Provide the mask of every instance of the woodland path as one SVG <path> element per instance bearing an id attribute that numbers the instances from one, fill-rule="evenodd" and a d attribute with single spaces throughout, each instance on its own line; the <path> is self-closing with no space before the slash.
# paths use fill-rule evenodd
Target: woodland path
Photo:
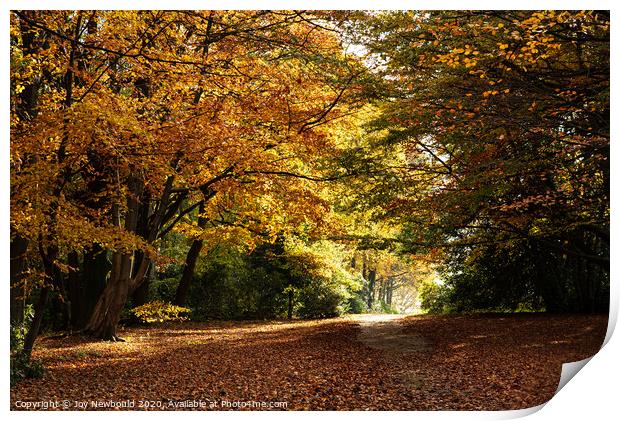
<path id="1" fill-rule="evenodd" d="M 407 315 L 375 314 L 365 314 L 352 317 L 360 326 L 360 331 L 356 339 L 366 346 L 375 349 L 381 350 L 391 354 L 405 354 L 431 352 L 433 347 L 431 342 L 426 338 L 422 336 L 406 332 L 403 323 Z"/>
<path id="2" fill-rule="evenodd" d="M 102 342 L 75 335 L 63 338 L 43 337 L 37 341 L 33 357 L 47 367 L 43 378 L 26 380 L 11 389 L 11 409 L 27 409 L 23 404 L 50 401 L 86 402 L 86 409 L 95 409 L 92 404 L 125 401 L 153 403 L 158 406 L 137 409 L 186 409 L 174 405 L 190 400 L 201 400 L 215 405 L 214 409 L 240 409 L 221 405 L 225 402 L 286 402 L 288 410 L 367 410 L 518 409 L 539 405 L 552 397 L 558 385 L 562 363 L 582 359 L 597 353 L 605 334 L 608 319 L 603 316 L 522 314 L 423 316 L 364 315 L 322 320 L 185 323 L 126 328 L 118 333 L 127 341 L 122 343 Z"/>

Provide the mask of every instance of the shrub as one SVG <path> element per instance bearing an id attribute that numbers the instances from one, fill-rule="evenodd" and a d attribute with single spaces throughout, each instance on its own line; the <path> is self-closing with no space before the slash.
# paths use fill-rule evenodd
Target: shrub
<path id="1" fill-rule="evenodd" d="M 28 360 L 23 353 L 24 340 L 35 312 L 34 311 L 32 305 L 27 305 L 24 310 L 24 315 L 22 323 L 11 323 L 10 330 L 10 383 L 11 387 L 24 378 L 39 378 L 44 374 L 44 369 L 41 363 L 37 361 Z"/>
<path id="2" fill-rule="evenodd" d="M 419 295 L 421 302 L 421 308 L 431 313 L 445 313 L 450 312 L 449 297 L 449 291 L 445 285 L 440 286 L 433 281 L 429 282 L 426 282 L 422 284 L 419 291 Z"/>
<path id="3" fill-rule="evenodd" d="M 367 309 L 366 303 L 362 297 L 355 293 L 353 293 L 346 301 L 346 313 L 357 314 L 365 313 Z"/>
<path id="4" fill-rule="evenodd" d="M 187 315 L 183 315 L 192 311 L 187 308 L 173 305 L 169 303 L 157 300 L 132 309 L 130 312 L 138 318 L 142 323 L 148 323 L 170 321 L 183 321 L 188 319 Z"/>
<path id="5" fill-rule="evenodd" d="M 299 297 L 299 305 L 297 309 L 298 316 L 302 318 L 319 318 L 336 317 L 343 313 L 343 305 L 346 297 L 340 290 L 327 282 L 323 282 L 319 279 L 313 279 L 310 284 L 301 289 Z"/>
<path id="6" fill-rule="evenodd" d="M 28 378 L 41 378 L 44 373 L 44 367 L 39 361 L 27 360 L 26 356 L 20 352 L 10 357 L 10 383 L 11 387 L 23 379 Z"/>

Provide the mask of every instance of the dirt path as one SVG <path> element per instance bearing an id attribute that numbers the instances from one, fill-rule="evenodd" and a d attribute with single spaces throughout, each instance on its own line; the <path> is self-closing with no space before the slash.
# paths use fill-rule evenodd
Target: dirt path
<path id="1" fill-rule="evenodd" d="M 391 354 L 404 354 L 432 352 L 432 343 L 423 336 L 406 333 L 402 322 L 406 316 L 402 315 L 367 314 L 365 315 L 359 315 L 353 318 L 360 326 L 360 332 L 357 337 L 358 341 L 371 348 L 385 351 Z"/>
<path id="2" fill-rule="evenodd" d="M 79 409 L 77 403 L 86 405 L 85 409 L 96 409 L 93 404 L 134 401 L 137 409 L 193 409 L 177 407 L 179 403 L 200 400 L 214 405 L 212 409 L 236 410 L 241 408 L 225 406 L 224 402 L 286 402 L 286 408 L 272 406 L 264 409 L 399 410 L 421 410 L 518 409 L 537 405 L 549 399 L 556 390 L 563 362 L 576 361 L 593 355 L 601 345 L 607 326 L 605 316 L 519 314 L 515 315 L 420 316 L 404 318 L 398 316 L 370 315 L 310 321 L 232 322 L 187 323 L 127 329 L 121 332 L 124 343 L 99 342 L 77 335 L 64 338 L 39 338 L 32 357 L 46 366 L 43 378 L 26 380 L 11 389 L 11 409 L 32 409 L 37 402 L 68 402 L 69 406 L 51 407 L 47 409 Z M 161 406 L 139 407 L 140 402 L 154 403 Z"/>

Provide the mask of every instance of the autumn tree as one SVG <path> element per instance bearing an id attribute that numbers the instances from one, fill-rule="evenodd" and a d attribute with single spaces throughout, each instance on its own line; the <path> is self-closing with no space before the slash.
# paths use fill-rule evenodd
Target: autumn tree
<path id="1" fill-rule="evenodd" d="M 529 249 L 531 258 L 541 250 L 550 257 L 537 263 L 542 271 L 546 264 L 558 269 L 555 277 L 547 277 L 537 291 L 545 296 L 546 309 L 594 311 L 606 309 L 609 262 L 609 16 L 607 12 L 503 11 L 484 12 L 460 11 L 427 12 L 411 11 L 367 14 L 351 23 L 356 41 L 364 45 L 377 76 L 388 88 L 380 98 L 384 99 L 383 115 L 370 129 L 383 134 L 382 145 L 400 148 L 406 155 L 399 168 L 393 168 L 392 179 L 383 176 L 387 187 L 365 197 L 365 201 L 384 208 L 382 217 L 404 222 L 401 239 L 406 250 L 454 250 L 474 256 L 479 248 L 488 243 Z M 572 271 L 569 293 L 579 298 L 567 307 L 562 304 L 561 283 L 566 270 Z"/>
<path id="2" fill-rule="evenodd" d="M 128 297 L 142 285 L 157 258 L 157 242 L 176 228 L 196 240 L 187 257 L 185 281 L 191 279 L 195 257 L 213 228 L 250 229 L 265 236 L 296 224 L 323 226 L 321 215 L 330 209 L 312 185 L 333 169 L 321 162 L 340 151 L 325 126 L 338 119 L 354 101 L 356 75 L 362 71 L 356 59 L 344 56 L 337 35 L 314 16 L 298 12 L 204 12 L 100 11 L 18 12 L 11 14 L 12 50 L 11 228 L 12 243 L 22 251 L 14 259 L 38 251 L 30 269 L 34 276 L 39 260 L 44 266 L 41 291 L 28 348 L 32 347 L 48 294 L 54 289 L 67 302 L 66 281 L 77 274 L 84 278 L 90 259 L 110 257 L 110 265 L 101 264 L 99 271 L 107 281 L 87 323 L 86 331 L 101 338 L 115 338 L 119 317 Z M 18 263 L 12 283 L 27 271 Z"/>

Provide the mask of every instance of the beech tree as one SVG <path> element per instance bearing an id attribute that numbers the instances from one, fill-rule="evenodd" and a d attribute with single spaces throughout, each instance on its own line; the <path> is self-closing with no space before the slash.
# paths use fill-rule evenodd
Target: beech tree
<path id="1" fill-rule="evenodd" d="M 363 70 L 357 61 L 344 55 L 337 36 L 312 15 L 298 12 L 202 12 L 100 11 L 16 12 L 11 14 L 12 54 L 12 193 L 11 229 L 18 260 L 36 251 L 44 269 L 34 323 L 26 347 L 30 352 L 50 290 L 64 290 L 66 279 L 80 270 L 78 262 L 111 251 L 110 269 L 102 265 L 102 277 L 109 277 L 84 329 L 97 337 L 115 339 L 120 313 L 129 296 L 142 285 L 157 256 L 157 240 L 176 228 L 196 239 L 187 258 L 185 281 L 192 279 L 193 263 L 210 228 L 235 225 L 267 235 L 298 223 L 322 225 L 321 215 L 330 208 L 315 192 L 312 183 L 323 178 L 320 162 L 340 151 L 324 125 L 335 124 L 355 101 L 355 77 Z M 195 224 L 189 216 L 198 212 Z M 27 251 L 17 243 L 28 243 Z M 35 276 L 35 265 L 28 272 Z"/>

